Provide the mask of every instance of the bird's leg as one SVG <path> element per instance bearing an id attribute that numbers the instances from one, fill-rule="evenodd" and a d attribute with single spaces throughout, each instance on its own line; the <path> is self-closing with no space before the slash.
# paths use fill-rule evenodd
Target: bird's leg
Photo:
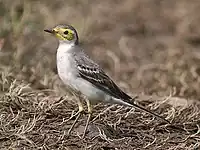
<path id="1" fill-rule="evenodd" d="M 79 118 L 84 109 L 83 110 L 83 105 L 80 99 L 78 98 L 77 102 L 78 102 L 79 111 L 74 115 L 73 115 L 67 120 L 71 120 L 73 117 L 77 116 L 73 123 L 68 131 L 68 135 L 70 135 L 71 132 Z"/>
<path id="2" fill-rule="evenodd" d="M 67 120 L 66 122 L 77 116 L 78 114 L 82 113 L 84 109 L 83 108 L 83 104 L 82 104 L 80 99 L 77 100 L 77 101 L 79 109 L 78 112 L 77 112 L 74 114 L 68 119 Z"/>
<path id="3" fill-rule="evenodd" d="M 84 131 L 82 138 L 82 140 L 85 136 L 89 123 L 90 119 L 91 119 L 92 111 L 92 106 L 89 100 L 87 98 L 86 101 L 88 109 L 88 117 Z"/>

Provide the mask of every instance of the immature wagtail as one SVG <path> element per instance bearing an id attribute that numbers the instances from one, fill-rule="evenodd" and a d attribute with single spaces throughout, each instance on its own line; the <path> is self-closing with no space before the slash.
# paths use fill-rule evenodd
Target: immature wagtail
<path id="1" fill-rule="evenodd" d="M 53 34 L 59 41 L 59 45 L 57 51 L 57 68 L 59 76 L 64 83 L 66 85 L 72 89 L 76 93 L 80 93 L 85 96 L 88 109 L 88 117 L 83 135 L 83 139 L 84 138 L 91 116 L 92 112 L 92 108 L 91 104 L 94 104 L 100 102 L 119 104 L 131 107 L 135 107 L 145 111 L 163 120 L 168 123 L 171 123 L 162 117 L 142 107 L 137 105 L 133 102 L 134 98 L 131 97 L 122 91 L 112 80 L 109 76 L 105 74 L 98 64 L 96 63 L 85 54 L 83 50 L 79 45 L 79 40 L 77 31 L 70 25 L 59 25 L 51 29 L 47 29 L 43 31 Z M 83 112 L 83 105 L 80 99 L 78 99 L 78 103 L 79 109 L 75 116 L 77 116 L 74 122 L 68 132 L 69 135 L 74 126 L 80 116 L 81 112 Z"/>

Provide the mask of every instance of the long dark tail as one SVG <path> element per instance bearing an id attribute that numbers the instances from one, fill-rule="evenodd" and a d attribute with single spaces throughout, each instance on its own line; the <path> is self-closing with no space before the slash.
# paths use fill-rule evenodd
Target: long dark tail
<path id="1" fill-rule="evenodd" d="M 136 104 L 132 103 L 131 104 L 131 105 L 142 110 L 147 112 L 152 115 L 160 119 L 161 119 L 166 122 L 170 124 L 171 124 L 169 121 L 164 118 L 160 116 L 155 113 L 152 112 Z"/>
<path id="2" fill-rule="evenodd" d="M 146 109 L 141 106 L 138 105 L 134 103 L 135 100 L 138 96 L 135 97 L 130 99 L 125 101 L 125 100 L 112 97 L 112 102 L 114 103 L 123 105 L 131 107 L 135 107 L 140 109 L 158 118 L 163 120 L 164 121 L 169 124 L 171 124 L 169 121 L 155 113 L 152 112 Z"/>

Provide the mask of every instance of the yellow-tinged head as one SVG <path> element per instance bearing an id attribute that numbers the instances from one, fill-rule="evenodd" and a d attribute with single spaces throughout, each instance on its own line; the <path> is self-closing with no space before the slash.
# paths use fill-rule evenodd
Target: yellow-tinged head
<path id="1" fill-rule="evenodd" d="M 44 31 L 52 34 L 56 37 L 57 37 L 59 41 L 71 44 L 78 44 L 78 35 L 76 30 L 70 25 L 57 25 L 57 26 L 51 29 L 45 29 Z"/>

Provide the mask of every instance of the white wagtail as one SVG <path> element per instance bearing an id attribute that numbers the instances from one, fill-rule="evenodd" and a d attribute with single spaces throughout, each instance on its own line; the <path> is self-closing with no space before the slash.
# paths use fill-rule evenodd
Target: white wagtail
<path id="1" fill-rule="evenodd" d="M 80 93 L 85 96 L 88 109 L 88 114 L 89 114 L 83 136 L 84 138 L 91 116 L 92 112 L 92 108 L 91 104 L 94 104 L 100 102 L 119 104 L 131 107 L 135 107 L 143 110 L 163 120 L 168 123 L 170 122 L 158 115 L 142 107 L 135 104 L 134 99 L 122 91 L 112 80 L 101 68 L 101 67 L 86 55 L 83 50 L 79 45 L 79 40 L 77 31 L 70 25 L 59 25 L 51 29 L 47 29 L 43 31 L 45 31 L 52 34 L 59 39 L 59 45 L 57 51 L 57 68 L 59 76 L 64 83 L 66 85 L 72 89 L 76 93 Z M 68 132 L 69 135 L 79 117 L 82 111 L 83 113 L 83 105 L 80 99 L 78 99 L 79 110 L 76 114 L 77 116 L 74 122 Z"/>

